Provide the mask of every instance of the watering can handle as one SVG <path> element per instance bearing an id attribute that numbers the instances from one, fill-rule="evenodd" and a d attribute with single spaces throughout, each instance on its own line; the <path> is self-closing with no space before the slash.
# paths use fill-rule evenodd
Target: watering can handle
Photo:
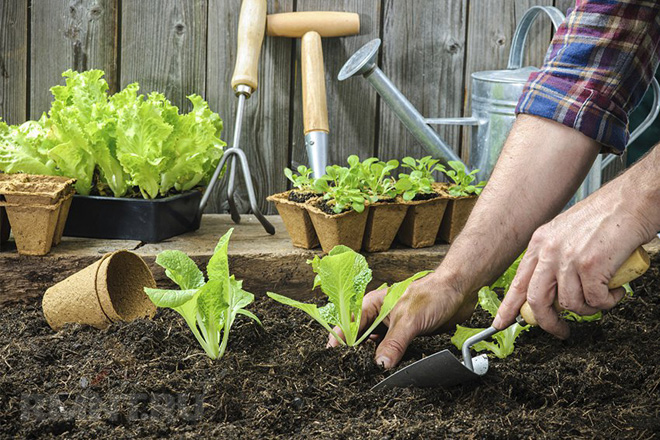
<path id="1" fill-rule="evenodd" d="M 539 14 L 543 12 L 549 16 L 553 24 L 555 32 L 564 20 L 565 16 L 562 11 L 555 7 L 549 6 L 535 6 L 528 9 L 519 22 L 513 37 L 507 68 L 510 69 L 518 69 L 522 67 L 524 53 L 527 37 L 532 25 Z"/>

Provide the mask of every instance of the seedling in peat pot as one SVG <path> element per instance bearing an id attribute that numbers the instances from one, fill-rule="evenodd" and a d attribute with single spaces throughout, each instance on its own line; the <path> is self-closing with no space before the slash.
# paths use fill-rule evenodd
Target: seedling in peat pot
<path id="1" fill-rule="evenodd" d="M 359 213 L 363 212 L 367 201 L 365 195 L 360 187 L 360 182 L 357 168 L 348 168 L 335 165 L 326 167 L 326 175 L 316 181 L 315 188 L 319 193 L 323 193 L 323 198 L 327 205 L 331 207 L 335 215 L 351 209 Z"/>
<path id="2" fill-rule="evenodd" d="M 457 161 L 449 161 L 448 164 L 452 170 L 442 170 L 454 183 L 447 190 L 452 197 L 465 197 L 473 195 L 479 195 L 486 183 L 484 180 L 476 184 L 472 184 L 476 179 L 476 175 L 480 170 L 474 170 L 468 173 L 464 163 Z"/>
<path id="3" fill-rule="evenodd" d="M 242 283 L 229 274 L 227 250 L 230 236 L 234 229 L 230 229 L 219 241 L 207 266 L 209 280 L 205 282 L 204 275 L 191 258 L 182 252 L 174 250 L 164 251 L 157 256 L 156 263 L 163 267 L 167 276 L 179 286 L 182 290 L 168 290 L 145 288 L 145 292 L 157 307 L 171 308 L 183 317 L 200 344 L 211 359 L 220 359 L 225 352 L 231 328 L 237 315 L 242 314 L 261 324 L 258 317 L 244 308 L 254 301 L 254 295 L 242 289 Z"/>
<path id="4" fill-rule="evenodd" d="M 411 157 L 406 157 L 402 159 L 402 166 L 411 170 L 410 174 L 400 173 L 396 185 L 396 189 L 402 196 L 404 200 L 409 201 L 413 200 L 416 196 L 424 194 L 431 194 L 435 192 L 431 186 L 435 181 L 433 174 L 434 171 L 444 172 L 445 170 L 438 160 L 433 159 L 430 155 L 417 160 Z"/>
<path id="5" fill-rule="evenodd" d="M 397 194 L 394 177 L 391 177 L 391 171 L 399 167 L 399 162 L 396 160 L 391 160 L 386 163 L 376 158 L 369 158 L 360 163 L 357 156 L 351 156 L 349 159 L 349 164 L 354 160 L 354 165 L 358 170 L 358 174 L 363 190 L 366 194 L 370 203 L 375 203 L 381 200 L 390 200 L 395 198 Z"/>
<path id="6" fill-rule="evenodd" d="M 380 287 L 388 289 L 379 314 L 370 327 L 360 337 L 359 333 L 362 304 L 367 285 L 372 280 L 372 273 L 368 266 L 365 257 L 345 246 L 335 246 L 325 258 L 316 257 L 309 262 L 316 274 L 313 288 L 319 287 L 328 298 L 329 303 L 320 308 L 315 305 L 300 302 L 279 294 L 268 292 L 269 297 L 281 303 L 301 309 L 318 322 L 341 343 L 350 346 L 355 346 L 362 342 L 390 312 L 411 283 L 430 272 L 420 272 L 405 280 L 388 287 L 384 285 Z M 341 330 L 346 340 L 340 338 L 333 328 L 336 324 Z"/>

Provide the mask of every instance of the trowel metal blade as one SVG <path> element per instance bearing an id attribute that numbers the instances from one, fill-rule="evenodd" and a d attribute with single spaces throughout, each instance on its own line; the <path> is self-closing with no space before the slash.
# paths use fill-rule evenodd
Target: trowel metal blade
<path id="1" fill-rule="evenodd" d="M 473 381 L 485 374 L 488 369 L 488 359 L 486 355 L 477 356 L 473 358 L 474 372 L 469 369 L 448 350 L 444 350 L 416 362 L 394 373 L 373 387 L 372 391 L 396 387 L 419 387 L 423 388 L 436 387 L 448 387 Z"/>

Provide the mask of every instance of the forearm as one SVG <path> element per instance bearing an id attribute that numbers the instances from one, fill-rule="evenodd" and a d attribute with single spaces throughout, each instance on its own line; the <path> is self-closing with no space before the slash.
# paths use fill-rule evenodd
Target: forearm
<path id="1" fill-rule="evenodd" d="M 520 115 L 514 125 L 493 173 L 466 225 L 435 274 L 439 282 L 448 283 L 457 291 L 463 294 L 473 294 L 501 274 L 525 248 L 534 230 L 560 212 L 573 195 L 588 172 L 599 150 L 598 144 L 575 130 L 549 120 L 532 116 Z"/>

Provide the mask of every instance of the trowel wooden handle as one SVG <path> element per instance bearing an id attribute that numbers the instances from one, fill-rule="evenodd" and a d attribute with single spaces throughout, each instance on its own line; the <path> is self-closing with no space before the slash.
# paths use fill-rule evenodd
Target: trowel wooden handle
<path id="1" fill-rule="evenodd" d="M 309 11 L 307 12 L 297 12 L 274 14 L 268 15 L 267 19 L 266 30 L 268 36 L 295 38 L 300 38 L 308 32 L 313 31 L 317 32 L 321 37 L 337 37 L 360 34 L 360 22 L 359 15 L 355 13 L 322 11 Z"/>
<path id="2" fill-rule="evenodd" d="M 641 246 L 636 249 L 617 271 L 608 283 L 608 289 L 616 289 L 636 279 L 645 273 L 648 269 L 650 265 L 650 259 L 648 254 Z M 532 310 L 526 301 L 521 308 L 520 314 L 526 323 L 534 326 L 539 325 Z M 563 310 L 556 300 L 554 306 L 557 311 Z"/>
<path id="3" fill-rule="evenodd" d="M 231 84 L 234 89 L 241 85 L 249 86 L 253 91 L 257 89 L 258 83 L 258 65 L 264 36 L 267 10 L 267 0 L 243 0 L 239 19 L 238 32 L 238 38 L 236 62 Z"/>
<path id="4" fill-rule="evenodd" d="M 301 48 L 301 57 L 303 104 L 304 133 L 306 134 L 312 131 L 320 131 L 328 133 L 329 129 L 326 92 L 325 78 L 323 56 L 321 37 L 319 33 L 312 31 L 305 34 L 302 39 Z"/>

